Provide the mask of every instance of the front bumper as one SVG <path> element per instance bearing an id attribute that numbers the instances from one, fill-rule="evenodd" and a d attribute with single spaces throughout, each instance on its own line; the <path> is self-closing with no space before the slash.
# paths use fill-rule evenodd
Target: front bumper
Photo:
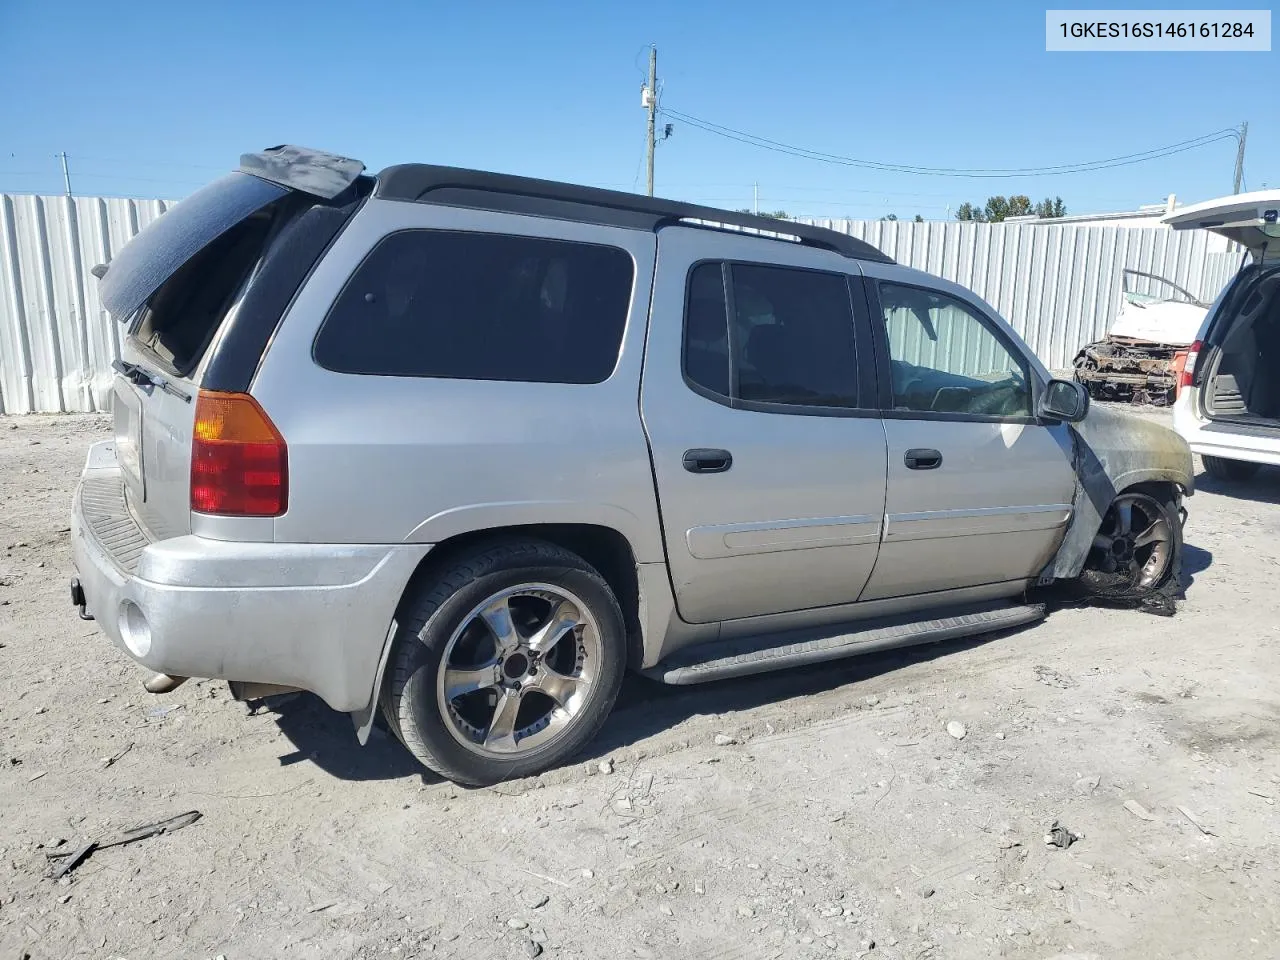
<path id="1" fill-rule="evenodd" d="M 127 514 L 121 479 L 110 442 L 95 444 L 76 492 L 72 523 L 73 556 L 87 609 L 114 644 L 148 669 L 168 674 L 290 686 L 312 691 L 337 710 L 352 712 L 366 709 L 371 701 L 376 673 L 393 615 L 409 577 L 430 548 L 427 544 L 375 545 L 288 544 L 215 541 L 191 534 L 151 543 Z M 104 509 L 121 511 L 104 519 Z"/>

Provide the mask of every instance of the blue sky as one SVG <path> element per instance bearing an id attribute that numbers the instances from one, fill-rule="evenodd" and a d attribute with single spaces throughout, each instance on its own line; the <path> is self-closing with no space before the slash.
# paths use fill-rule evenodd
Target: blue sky
<path id="1" fill-rule="evenodd" d="M 57 151 L 68 152 L 76 193 L 179 197 L 234 165 L 241 151 L 289 141 L 359 157 L 371 168 L 415 159 L 643 191 L 644 115 L 639 99 L 648 43 L 658 44 L 663 106 L 740 130 L 833 154 L 926 166 L 973 167 L 1044 166 L 1130 154 L 1249 121 L 1247 187 L 1280 186 L 1280 113 L 1275 106 L 1280 54 L 1046 53 L 1043 3 L 700 2 L 417 2 L 203 3 L 0 0 L 0 192 L 61 193 Z M 657 152 L 657 193 L 729 207 L 748 206 L 758 181 L 762 208 L 818 215 L 942 218 L 959 203 L 995 193 L 1062 196 L 1071 212 L 1129 208 L 1175 193 L 1186 202 L 1230 193 L 1235 144 L 1225 141 L 1148 163 L 1068 176 L 983 180 L 867 171 L 791 157 L 721 138 L 676 121 L 673 135 Z"/>

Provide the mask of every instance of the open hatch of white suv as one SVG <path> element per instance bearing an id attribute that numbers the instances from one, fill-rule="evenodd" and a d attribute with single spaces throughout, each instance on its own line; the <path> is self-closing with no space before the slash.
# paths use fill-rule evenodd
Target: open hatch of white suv
<path id="1" fill-rule="evenodd" d="M 1218 297 L 1185 357 L 1178 380 L 1178 397 L 1175 407 L 1175 428 L 1204 459 L 1207 472 L 1222 479 L 1248 479 L 1262 463 L 1280 464 L 1280 222 L 1280 190 L 1268 190 L 1237 195 L 1188 206 L 1163 219 L 1173 229 L 1208 229 L 1244 246 L 1247 252 L 1239 273 Z"/>

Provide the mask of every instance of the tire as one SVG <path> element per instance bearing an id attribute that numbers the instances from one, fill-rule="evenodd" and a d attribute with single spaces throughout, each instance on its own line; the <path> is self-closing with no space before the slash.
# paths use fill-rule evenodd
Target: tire
<path id="1" fill-rule="evenodd" d="M 1252 479 L 1260 469 L 1260 465 L 1256 463 L 1206 455 L 1202 457 L 1206 472 L 1212 477 L 1219 480 L 1231 482 L 1242 482 Z"/>
<path id="2" fill-rule="evenodd" d="M 1181 519 L 1176 499 L 1163 493 L 1159 495 L 1143 490 L 1128 490 L 1119 494 L 1108 509 L 1078 580 L 1079 585 L 1087 595 L 1102 599 L 1121 601 L 1140 601 L 1178 587 L 1181 568 L 1183 544 Z M 1149 536 L 1159 538 L 1142 542 Z M 1127 510 L 1129 521 L 1124 519 Z"/>
<path id="3" fill-rule="evenodd" d="M 622 611 L 610 587 L 595 569 L 572 552 L 542 541 L 522 540 L 485 544 L 457 558 L 434 578 L 411 589 L 402 605 L 381 706 L 390 728 L 425 767 L 460 784 L 481 786 L 535 774 L 569 760 L 597 734 L 617 698 L 627 663 L 626 633 Z"/>

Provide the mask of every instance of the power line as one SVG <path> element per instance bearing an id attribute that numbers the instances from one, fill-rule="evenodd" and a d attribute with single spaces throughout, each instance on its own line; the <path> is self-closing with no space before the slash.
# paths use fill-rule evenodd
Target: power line
<path id="1" fill-rule="evenodd" d="M 977 168 L 931 167 L 867 160 L 825 153 L 759 136 L 711 122 L 668 108 L 663 108 L 663 113 L 706 132 L 757 147 L 802 158 L 847 166 L 908 174 L 973 178 L 997 178 L 1051 176 L 1085 172 L 1135 164 L 1165 157 L 1223 140 L 1239 138 L 1239 130 L 1227 128 L 1176 143 L 1131 154 L 1099 160 L 1053 166 L 1013 168 Z"/>

